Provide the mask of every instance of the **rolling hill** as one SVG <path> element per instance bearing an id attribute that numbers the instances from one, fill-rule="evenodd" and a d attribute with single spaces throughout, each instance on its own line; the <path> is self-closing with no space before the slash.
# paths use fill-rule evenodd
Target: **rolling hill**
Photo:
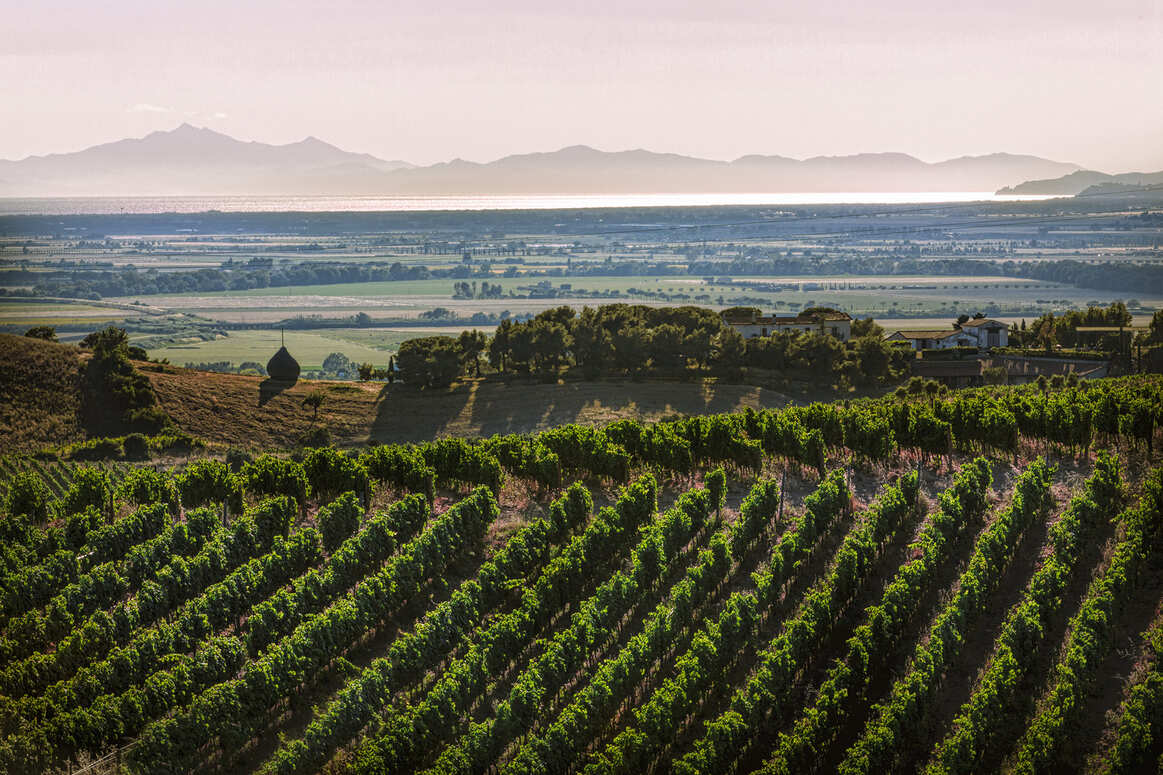
<path id="1" fill-rule="evenodd" d="M 10 453 L 0 455 L 4 539 L 0 580 L 0 689 L 6 709 L 2 772 L 239 773 L 603 774 L 974 772 L 1139 773 L 1156 771 L 1163 720 L 1163 575 L 1159 572 L 1163 498 L 1157 419 L 1163 381 L 1138 374 L 1077 387 L 1032 385 L 730 413 L 592 428 L 570 425 L 528 435 L 365 446 L 347 453 L 327 447 L 255 457 L 214 454 L 89 466 Z M 154 387 L 197 417 L 212 385 L 224 423 L 248 413 L 275 425 L 290 416 L 262 414 L 282 399 L 301 413 L 297 392 L 256 400 L 256 381 L 206 381 L 193 372 L 173 372 Z M 407 427 L 416 408 L 387 393 L 330 385 L 330 404 L 376 400 L 392 422 Z M 521 388 L 509 404 L 515 411 L 544 397 Z M 68 351 L 29 345 L 26 354 L 59 357 Z"/>
<path id="2" fill-rule="evenodd" d="M 583 382 L 560 385 L 523 385 L 519 392 L 495 381 L 470 381 L 444 391 L 418 391 L 401 384 L 334 382 L 301 380 L 287 390 L 271 390 L 263 378 L 213 373 L 168 367 L 164 372 L 144 370 L 152 382 L 160 404 L 181 430 L 214 445 L 254 448 L 289 448 L 315 424 L 328 426 L 332 441 L 343 446 L 424 440 L 444 436 L 485 436 L 494 434 L 532 432 L 571 422 L 597 424 L 622 419 L 652 420 L 675 414 L 706 414 L 787 404 L 787 396 L 755 386 L 690 383 L 643 383 Z M 0 333 L 0 430 L 0 446 L 9 451 L 33 451 L 44 446 L 74 443 L 94 435 L 109 435 L 124 431 L 106 424 L 98 426 L 84 416 L 83 382 L 78 377 L 84 356 L 77 347 Z M 317 419 L 302 405 L 305 395 L 319 389 L 326 395 Z"/>

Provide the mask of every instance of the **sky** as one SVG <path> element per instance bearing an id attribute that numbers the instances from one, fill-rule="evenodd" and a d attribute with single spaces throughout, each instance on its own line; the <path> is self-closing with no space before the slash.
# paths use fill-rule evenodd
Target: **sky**
<path id="1" fill-rule="evenodd" d="M 1109 172 L 1163 170 L 1163 0 L 810 0 L 588 0 L 333 0 L 324 3 L 293 0 L 0 0 L 7 30 L 0 38 L 0 159 L 68 151 L 190 122 L 244 139 L 285 144 L 311 135 L 351 150 L 424 164 L 457 158 L 487 161 L 503 156 L 585 143 L 606 150 L 640 148 L 723 159 L 754 153 L 796 157 L 887 151 L 907 152 L 927 161 L 994 152 L 1030 153 Z"/>

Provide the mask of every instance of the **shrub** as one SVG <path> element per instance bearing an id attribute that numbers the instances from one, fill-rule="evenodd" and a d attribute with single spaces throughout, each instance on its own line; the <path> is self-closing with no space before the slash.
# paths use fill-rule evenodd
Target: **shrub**
<path id="1" fill-rule="evenodd" d="M 232 446 L 227 452 L 224 460 L 232 473 L 239 473 L 245 465 L 253 459 L 251 455 L 244 450 Z"/>
<path id="2" fill-rule="evenodd" d="M 307 474 L 303 466 L 293 461 L 269 455 L 264 455 L 244 465 L 239 474 L 247 490 L 258 496 L 267 496 L 284 495 L 295 499 L 301 507 L 305 505 L 310 493 Z"/>
<path id="3" fill-rule="evenodd" d="M 297 509 L 297 505 L 293 499 L 285 496 L 266 498 L 254 508 L 247 511 L 247 516 L 253 519 L 259 534 L 267 543 L 277 535 L 287 535 L 293 522 Z"/>
<path id="4" fill-rule="evenodd" d="M 415 492 L 423 493 L 430 504 L 433 500 L 436 473 L 416 448 L 396 445 L 381 445 L 362 454 L 359 459 L 370 475 L 380 481 Z"/>
<path id="5" fill-rule="evenodd" d="M 329 552 L 333 551 L 358 529 L 363 512 L 358 496 L 353 492 L 347 492 L 327 506 L 320 510 L 316 518 L 322 537 L 324 545 Z"/>
<path id="6" fill-rule="evenodd" d="M 129 473 L 118 486 L 116 492 L 118 499 L 138 506 L 153 503 L 163 503 L 169 506 L 171 512 L 176 513 L 179 501 L 177 487 L 172 476 L 165 472 L 144 468 L 136 468 Z"/>
<path id="7" fill-rule="evenodd" d="M 77 469 L 70 487 L 63 497 L 63 507 L 66 514 L 74 514 L 92 508 L 103 514 L 111 514 L 112 489 L 108 475 L 105 471 L 88 467 Z"/>
<path id="8" fill-rule="evenodd" d="M 176 454 L 181 453 L 185 454 L 204 447 L 204 443 L 190 434 L 174 429 L 170 429 L 166 433 L 153 436 L 149 442 L 151 451 L 156 454 Z"/>
<path id="9" fill-rule="evenodd" d="M 216 502 L 221 503 L 230 501 L 237 488 L 237 484 L 224 463 L 216 460 L 204 459 L 193 462 L 177 476 L 177 485 L 183 506 L 190 508 Z"/>
<path id="10" fill-rule="evenodd" d="M 51 493 L 38 475 L 27 472 L 21 472 L 12 477 L 9 483 L 6 504 L 7 511 L 13 516 L 24 516 L 37 523 L 47 522 L 51 512 Z"/>
<path id="11" fill-rule="evenodd" d="M 308 430 L 299 438 L 297 443 L 301 447 L 310 449 L 313 448 L 326 447 L 330 445 L 330 434 L 327 428 L 322 426 L 317 426 Z"/>
<path id="12" fill-rule="evenodd" d="M 91 507 L 81 511 L 70 514 L 66 517 L 65 530 L 65 536 L 69 546 L 75 550 L 83 546 L 90 532 L 101 525 L 101 515 L 97 509 Z"/>
<path id="13" fill-rule="evenodd" d="M 49 341 L 57 341 L 55 327 L 51 326 L 35 326 L 25 331 L 24 337 L 33 338 Z"/>
<path id="14" fill-rule="evenodd" d="M 66 457 L 75 460 L 81 460 L 94 461 L 119 459 L 123 456 L 124 450 L 121 438 L 98 438 L 72 445 L 66 452 Z"/>
<path id="15" fill-rule="evenodd" d="M 312 489 L 319 495 L 334 495 L 342 492 L 351 491 L 363 494 L 367 493 L 369 488 L 369 478 L 367 470 L 358 462 L 331 447 L 311 449 L 304 458 L 303 467 Z"/>
<path id="16" fill-rule="evenodd" d="M 140 460 L 148 458 L 149 454 L 149 439 L 144 434 L 138 433 L 132 433 L 125 437 L 122 444 L 125 457 L 128 459 Z"/>

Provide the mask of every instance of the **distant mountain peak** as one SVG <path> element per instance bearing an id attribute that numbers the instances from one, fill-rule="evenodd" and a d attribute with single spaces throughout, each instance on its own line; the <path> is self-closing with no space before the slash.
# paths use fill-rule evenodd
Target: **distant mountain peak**
<path id="1" fill-rule="evenodd" d="M 562 154 L 585 154 L 602 153 L 590 145 L 583 144 L 573 144 L 575 145 L 566 146 L 553 153 Z"/>
<path id="2" fill-rule="evenodd" d="M 178 137 L 185 136 L 197 136 L 214 135 L 224 137 L 230 136 L 214 131 L 206 127 L 199 127 L 187 122 L 183 122 L 172 130 L 159 130 L 151 133 L 155 135 L 166 135 Z"/>
<path id="3" fill-rule="evenodd" d="M 866 153 L 798 159 L 772 155 L 743 155 L 731 162 L 638 148 L 607 152 L 586 144 L 567 145 L 556 150 L 510 155 L 483 164 L 457 158 L 425 167 L 345 151 L 313 135 L 281 145 L 236 139 L 213 129 L 184 122 L 175 127 L 74 152 L 0 163 L 0 196 L 296 194 L 301 195 L 396 195 L 579 194 L 992 191 L 1027 180 L 1053 178 L 1079 170 L 1078 166 L 1027 156 L 994 153 L 984 157 L 966 157 L 930 164 L 902 152 Z"/>

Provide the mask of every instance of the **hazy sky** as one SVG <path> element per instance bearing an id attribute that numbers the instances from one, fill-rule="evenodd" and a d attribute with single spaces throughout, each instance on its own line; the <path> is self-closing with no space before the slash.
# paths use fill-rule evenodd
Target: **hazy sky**
<path id="1" fill-rule="evenodd" d="M 571 2 L 552 0 L 333 0 L 324 3 L 289 0 L 0 0 L 6 31 L 0 38 L 0 159 L 71 150 L 191 121 L 246 139 L 282 143 L 314 135 L 348 149 L 425 164 L 458 156 L 483 162 L 503 155 L 583 143 L 610 150 L 639 147 L 725 159 L 751 152 L 804 156 L 894 150 L 930 160 L 1003 150 L 1044 156 L 1113 172 L 1163 169 L 1163 0 L 827 0 L 763 2 L 740 0 L 638 0 Z"/>

